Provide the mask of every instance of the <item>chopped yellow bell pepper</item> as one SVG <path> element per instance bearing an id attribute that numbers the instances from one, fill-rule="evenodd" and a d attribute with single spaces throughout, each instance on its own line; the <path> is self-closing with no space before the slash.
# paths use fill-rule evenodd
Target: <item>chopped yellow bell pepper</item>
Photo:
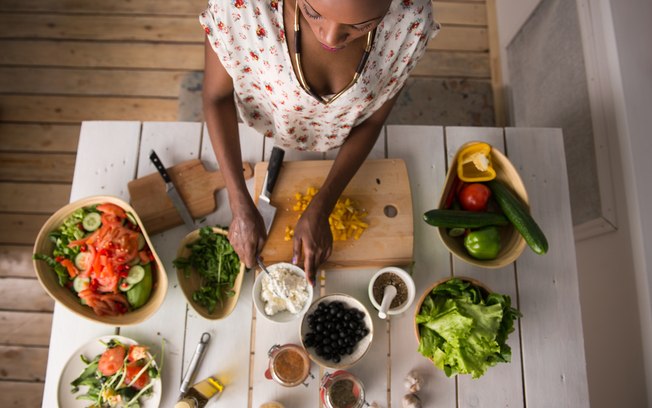
<path id="1" fill-rule="evenodd" d="M 479 182 L 492 180 L 497 176 L 491 162 L 491 145 L 481 142 L 477 142 L 468 145 L 459 152 L 457 158 L 457 173 L 460 180 L 467 182 Z"/>
<path id="2" fill-rule="evenodd" d="M 357 209 L 354 202 L 350 198 L 340 197 L 329 217 L 329 224 L 334 241 L 343 241 L 352 238 L 358 240 L 364 231 L 370 225 L 362 220 L 368 213 Z M 318 190 L 314 187 L 309 187 L 305 196 L 298 192 L 294 195 L 296 202 L 292 207 L 293 211 L 301 213 L 305 210 L 312 199 L 316 194 Z M 290 241 L 294 235 L 294 231 L 292 226 L 286 226 L 284 237 L 284 241 Z"/>

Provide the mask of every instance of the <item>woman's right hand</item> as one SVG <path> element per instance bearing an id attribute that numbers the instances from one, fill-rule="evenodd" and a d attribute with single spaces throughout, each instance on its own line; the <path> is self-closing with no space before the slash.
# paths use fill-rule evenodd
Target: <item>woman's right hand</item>
<path id="1" fill-rule="evenodd" d="M 252 268 L 256 263 L 256 256 L 262 249 L 267 238 L 263 218 L 251 200 L 249 203 L 235 206 L 233 213 L 233 218 L 228 231 L 228 239 L 241 260 L 247 268 Z"/>

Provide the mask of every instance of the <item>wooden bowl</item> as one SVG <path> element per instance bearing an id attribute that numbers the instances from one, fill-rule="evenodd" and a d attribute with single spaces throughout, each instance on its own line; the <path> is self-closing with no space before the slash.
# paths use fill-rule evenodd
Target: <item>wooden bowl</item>
<path id="1" fill-rule="evenodd" d="M 153 255 L 156 267 L 153 278 L 154 283 L 150 297 L 146 304 L 136 310 L 117 316 L 97 316 L 90 307 L 81 304 L 79 298 L 69 289 L 59 285 L 56 273 L 43 261 L 34 260 L 33 264 L 39 281 L 47 293 L 56 301 L 77 315 L 92 321 L 117 326 L 124 326 L 137 324 L 145 320 L 155 313 L 163 302 L 167 291 L 168 283 L 167 275 L 163 265 L 154 248 L 142 222 L 137 213 L 128 203 L 116 197 L 110 196 L 91 196 L 66 205 L 53 214 L 42 227 L 35 242 L 33 252 L 51 255 L 54 245 L 47 235 L 58 228 L 75 210 L 84 207 L 104 203 L 115 204 L 133 215 Z"/>
<path id="2" fill-rule="evenodd" d="M 241 261 L 239 273 L 235 281 L 232 289 L 236 294 L 231 297 L 227 297 L 221 306 L 218 304 L 211 314 L 206 308 L 192 299 L 192 295 L 201 285 L 201 278 L 196 272 L 192 271 L 189 277 L 185 276 L 184 271 L 177 268 L 177 275 L 180 286 L 190 306 L 200 315 L 204 318 L 210 320 L 218 320 L 227 317 L 234 309 L 237 303 L 239 297 L 244 276 L 245 265 Z M 199 240 L 200 229 L 196 229 L 184 237 L 177 252 L 177 258 L 182 257 L 187 258 L 191 252 L 187 245 Z M 213 227 L 213 232 L 227 236 L 227 231 L 219 228 Z"/>
<path id="3" fill-rule="evenodd" d="M 461 276 L 456 276 L 454 277 L 447 277 L 439 280 L 434 283 L 426 290 L 422 294 L 415 305 L 413 323 L 414 321 L 414 327 L 416 338 L 418 344 L 420 341 L 419 326 L 416 322 L 416 316 L 419 315 L 422 305 L 426 297 L 431 294 L 432 290 L 436 287 L 454 278 L 471 283 L 471 284 L 484 290 L 488 295 L 492 292 L 485 284 L 473 278 Z"/>
<path id="4" fill-rule="evenodd" d="M 450 252 L 455 256 L 465 262 L 478 266 L 488 268 L 501 268 L 515 261 L 522 253 L 526 244 L 520 233 L 511 225 L 499 227 L 501 238 L 501 248 L 496 258 L 489 260 L 479 260 L 469 255 L 464 246 L 463 237 L 450 237 L 446 228 L 438 227 L 439 237 Z M 492 146 L 491 153 L 491 160 L 496 173 L 496 179 L 500 181 L 519 197 L 522 202 L 529 206 L 528 195 L 519 174 L 507 157 Z M 458 153 L 450 166 L 437 208 L 444 209 L 446 198 L 453 187 L 454 181 L 457 174 L 457 167 Z M 471 144 L 478 142 L 471 142 L 462 146 L 459 151 Z"/>

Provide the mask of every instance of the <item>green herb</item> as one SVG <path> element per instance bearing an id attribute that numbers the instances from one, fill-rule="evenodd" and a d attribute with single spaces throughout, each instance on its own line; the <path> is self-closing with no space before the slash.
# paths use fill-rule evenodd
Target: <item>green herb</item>
<path id="1" fill-rule="evenodd" d="M 510 296 L 493 293 L 489 294 L 482 289 L 466 281 L 454 278 L 437 287 L 426 297 L 416 318 L 418 324 L 420 337 L 419 352 L 433 361 L 449 377 L 456 374 L 471 374 L 474 379 L 483 375 L 488 368 L 500 362 L 509 362 L 511 358 L 511 348 L 505 343 L 509 334 L 514 331 L 514 320 L 520 316 L 519 311 L 511 307 Z"/>
<path id="2" fill-rule="evenodd" d="M 201 277 L 201 285 L 192 295 L 192 299 L 196 302 L 207 308 L 210 314 L 214 311 L 218 303 L 222 305 L 226 297 L 234 296 L 233 286 L 240 270 L 240 259 L 224 235 L 214 232 L 211 227 L 202 227 L 200 232 L 198 240 L 186 246 L 191 252 L 188 258 L 180 257 L 173 261 L 173 265 L 184 272 L 184 277 L 189 278 L 193 270 Z"/>
<path id="3" fill-rule="evenodd" d="M 81 226 L 83 218 L 89 213 L 95 211 L 95 206 L 91 206 L 78 209 L 65 219 L 62 225 L 48 235 L 49 239 L 53 242 L 54 246 L 51 256 L 47 254 L 34 254 L 32 259 L 44 261 L 56 272 L 60 286 L 64 286 L 72 280 L 64 266 L 54 260 L 56 257 L 60 256 L 73 260 L 80 250 L 79 246 L 69 247 L 69 243 L 83 238 L 86 233 Z"/>

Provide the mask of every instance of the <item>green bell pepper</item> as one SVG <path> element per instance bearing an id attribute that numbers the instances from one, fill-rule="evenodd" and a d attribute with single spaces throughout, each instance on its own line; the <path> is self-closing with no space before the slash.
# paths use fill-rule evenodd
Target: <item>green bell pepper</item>
<path id="1" fill-rule="evenodd" d="M 493 226 L 489 226 L 471 232 L 464 238 L 464 245 L 469 254 L 476 259 L 485 260 L 495 259 L 497 256 L 501 248 L 500 233 L 497 227 Z"/>

